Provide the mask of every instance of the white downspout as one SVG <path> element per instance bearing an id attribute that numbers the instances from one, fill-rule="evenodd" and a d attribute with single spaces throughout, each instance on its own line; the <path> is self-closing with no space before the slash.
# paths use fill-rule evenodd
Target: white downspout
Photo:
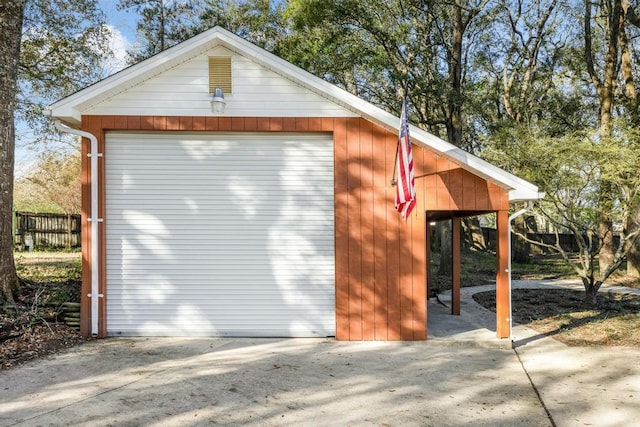
<path id="1" fill-rule="evenodd" d="M 88 156 L 91 160 L 90 164 L 91 184 L 91 211 L 89 221 L 91 225 L 91 293 L 87 295 L 91 300 L 91 333 L 94 337 L 98 335 L 98 321 L 99 299 L 103 295 L 99 293 L 99 256 L 98 223 L 103 221 L 99 217 L 98 208 L 98 158 L 103 156 L 98 151 L 98 142 L 96 136 L 88 132 L 74 129 L 63 124 L 56 119 L 55 124 L 56 128 L 60 131 L 89 139 L 91 143 L 90 152 Z"/>
<path id="2" fill-rule="evenodd" d="M 509 321 L 509 339 L 513 346 L 512 326 L 513 322 L 512 305 L 512 281 L 511 260 L 512 256 L 511 249 L 512 227 L 511 225 L 513 220 L 522 215 L 528 211 L 533 207 L 533 202 L 529 201 L 526 207 L 516 212 L 508 217 L 508 269 L 507 267 L 508 275 L 508 293 L 509 297 L 508 301 Z"/>

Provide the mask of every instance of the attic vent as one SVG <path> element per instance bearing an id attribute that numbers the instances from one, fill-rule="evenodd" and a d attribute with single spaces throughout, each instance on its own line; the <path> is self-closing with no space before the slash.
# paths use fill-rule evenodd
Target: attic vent
<path id="1" fill-rule="evenodd" d="M 209 57 L 209 92 L 213 94 L 215 87 L 221 87 L 223 90 L 225 95 L 233 93 L 232 91 L 231 57 L 213 56 L 215 57 Z"/>

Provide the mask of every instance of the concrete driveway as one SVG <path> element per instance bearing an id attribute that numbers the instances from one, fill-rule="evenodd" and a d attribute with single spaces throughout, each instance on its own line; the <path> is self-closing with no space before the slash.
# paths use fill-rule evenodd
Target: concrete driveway
<path id="1" fill-rule="evenodd" d="M 640 426 L 640 348 L 617 348 L 569 347 L 522 326 L 514 326 L 514 351 L 507 340 L 495 339 L 495 315 L 474 302 L 471 295 L 494 287 L 461 288 L 461 316 L 451 316 L 446 308 L 431 299 L 428 309 L 429 340 L 425 342 L 339 342 L 329 339 L 109 339 L 92 342 L 51 357 L 0 372 L 0 426 L 47 426 L 51 425 L 122 426 L 238 425 L 247 426 L 556 426 Z M 514 287 L 571 287 L 580 286 L 570 282 L 514 282 Z M 603 291 L 632 293 L 640 291 L 606 286 Z M 445 294 L 440 298 L 447 303 L 450 296 Z"/>
<path id="2" fill-rule="evenodd" d="M 447 425 L 536 426 L 552 425 L 513 350 L 506 349 L 433 344 L 429 342 L 405 343 L 354 343 L 314 339 L 124 339 L 119 338 L 92 342 L 73 349 L 66 353 L 24 365 L 0 374 L 0 426 L 66 425 L 163 426 L 187 425 L 312 426 L 443 426 Z"/>

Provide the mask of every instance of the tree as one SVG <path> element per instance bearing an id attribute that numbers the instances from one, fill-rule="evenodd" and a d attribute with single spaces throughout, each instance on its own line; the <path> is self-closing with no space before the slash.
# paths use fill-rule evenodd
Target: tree
<path id="1" fill-rule="evenodd" d="M 78 214 L 81 209 L 81 188 L 80 181 L 81 171 L 80 150 L 77 146 L 74 151 L 68 152 L 61 151 L 45 152 L 41 154 L 35 167 L 24 177 L 17 180 L 15 184 L 15 205 L 17 210 L 24 210 L 32 212 L 47 212 L 71 214 Z"/>
<path id="2" fill-rule="evenodd" d="M 525 127 L 511 129 L 513 139 L 519 140 L 519 150 L 486 153 L 493 160 L 512 168 L 517 167 L 520 175 L 538 184 L 541 191 L 546 192 L 546 197 L 533 212 L 543 216 L 555 226 L 556 243 L 547 243 L 528 238 L 526 234 L 518 234 L 521 238 L 559 253 L 584 283 L 586 302 L 596 304 L 596 295 L 601 286 L 622 264 L 625 258 L 638 239 L 639 230 L 620 229 L 618 243 L 614 245 L 614 258 L 601 269 L 598 259 L 604 243 L 599 233 L 601 215 L 613 218 L 624 218 L 640 198 L 640 176 L 636 172 L 640 166 L 640 152 L 637 148 L 637 142 L 625 136 L 611 145 L 601 144 L 597 134 L 576 133 L 562 137 L 549 137 L 534 133 Z M 569 230 L 580 248 L 575 258 L 560 245 L 559 230 Z M 602 181 L 606 181 L 610 190 L 616 195 L 616 202 L 608 205 L 601 204 Z"/>
<path id="3" fill-rule="evenodd" d="M 55 130 L 51 122 L 44 113 L 46 106 L 65 96 L 91 84 L 104 77 L 103 63 L 111 53 L 107 44 L 112 34 L 104 24 L 104 16 L 97 7 L 97 0 L 26 0 L 20 56 L 18 68 L 18 95 L 16 107 L 16 122 L 28 131 L 20 136 L 18 143 L 29 144 L 34 147 L 49 147 L 53 150 L 61 141 L 66 145 L 68 140 Z"/>
<path id="4" fill-rule="evenodd" d="M 638 81 L 637 71 L 633 69 L 638 57 L 638 50 L 633 48 L 631 41 L 633 38 L 638 36 L 638 30 L 640 27 L 640 18 L 636 13 L 629 0 L 623 0 L 622 3 L 624 14 L 629 25 L 622 30 L 620 39 L 621 43 L 621 69 L 624 85 L 620 86 L 623 88 L 623 98 L 627 112 L 626 116 L 629 124 L 636 128 L 640 125 L 640 99 L 638 96 L 638 90 L 636 86 Z M 637 242 L 627 256 L 627 274 L 640 278 L 640 242 Z M 635 224 L 640 223 L 640 204 L 633 208 L 626 220 L 626 225 L 629 230 L 634 231 Z"/>
<path id="5" fill-rule="evenodd" d="M 12 228 L 13 187 L 15 140 L 14 114 L 16 107 L 17 81 L 22 25 L 26 0 L 10 0 L 0 3 L 0 290 L 2 299 L 8 304 L 14 305 L 14 292 L 18 286 L 13 254 Z"/>
<path id="6" fill-rule="evenodd" d="M 23 123 L 32 130 L 31 139 L 34 143 L 52 141 L 51 125 L 43 116 L 44 105 L 95 80 L 100 71 L 100 62 L 108 52 L 107 33 L 103 25 L 102 16 L 96 7 L 97 0 L 6 0 L 0 3 L 0 298 L 11 305 L 18 285 L 13 256 L 12 225 L 14 163 L 16 136 L 15 121 Z"/>
<path id="7" fill-rule="evenodd" d="M 638 181 L 631 171 L 637 168 L 638 139 L 636 130 L 639 122 L 635 61 L 638 57 L 634 33 L 627 24 L 632 13 L 619 1 L 519 1 L 501 2 L 503 12 L 496 14 L 496 25 L 490 27 L 491 40 L 499 40 L 507 34 L 510 38 L 489 48 L 475 70 L 486 76 L 479 87 L 482 97 L 470 105 L 474 117 L 475 133 L 484 137 L 486 158 L 538 184 L 548 195 L 535 212 L 554 225 L 557 231 L 566 230 L 573 234 L 580 247 L 577 260 L 564 252 L 558 243 L 549 246 L 561 253 L 583 281 L 587 300 L 593 303 L 599 287 L 637 247 L 638 207 Z M 577 26 L 567 16 L 576 18 L 581 25 Z M 614 240 L 614 223 L 620 239 Z M 524 238 L 524 230 L 515 230 Z"/>
<path id="8" fill-rule="evenodd" d="M 614 98 L 619 69 L 619 49 L 620 37 L 623 21 L 622 8 L 620 0 L 604 0 L 599 2 L 598 23 L 602 30 L 604 53 L 600 69 L 596 69 L 597 62 L 594 57 L 592 24 L 594 3 L 588 0 L 585 2 L 584 23 L 584 53 L 587 72 L 595 89 L 599 104 L 599 136 L 601 144 L 609 146 L 612 142 L 615 99 Z M 600 269 L 605 270 L 614 260 L 613 225 L 613 218 L 607 215 L 609 211 L 609 205 L 615 203 L 611 197 L 612 185 L 603 179 L 602 183 L 600 203 L 602 207 L 599 219 L 598 236 L 602 243 L 599 259 Z"/>
<path id="9" fill-rule="evenodd" d="M 278 48 L 280 43 L 288 36 L 289 28 L 284 16 L 286 6 L 285 2 L 269 0 L 245 0 L 240 2 L 229 0 L 212 0 L 200 18 L 200 31 L 218 25 L 269 51 L 279 54 Z"/>
<path id="10" fill-rule="evenodd" d="M 570 32 L 558 32 L 562 22 L 557 0 L 537 1 L 533 2 L 524 0 L 507 1 L 501 0 L 495 5 L 493 10 L 494 24 L 488 27 L 483 39 L 493 41 L 483 46 L 480 42 L 478 60 L 473 71 L 479 75 L 478 81 L 493 92 L 488 98 L 481 98 L 474 104 L 481 120 L 477 122 L 479 126 L 486 126 L 492 133 L 492 139 L 511 134 L 507 131 L 503 133 L 502 128 L 507 130 L 513 127 L 535 127 L 540 115 L 549 110 L 548 99 L 550 94 L 554 89 L 554 81 L 557 77 L 565 43 L 564 37 L 569 37 Z M 515 237 L 512 248 L 512 259 L 518 262 L 528 262 L 531 249 L 529 243 L 522 239 Z M 521 234 L 526 233 L 525 216 L 519 216 L 514 220 L 513 228 Z M 481 90 L 479 96 L 485 95 L 485 90 Z"/>
<path id="11" fill-rule="evenodd" d="M 399 112 L 402 98 L 406 96 L 411 107 L 409 115 L 412 122 L 460 147 L 470 148 L 469 138 L 465 138 L 464 106 L 468 93 L 465 89 L 470 54 L 473 50 L 471 43 L 480 26 L 491 22 L 483 17 L 488 0 L 457 0 L 449 2 L 427 1 L 392 1 L 380 0 L 364 2 L 353 0 L 297 0 L 291 2 L 287 11 L 296 33 L 284 41 L 282 49 L 289 60 L 343 87 L 347 90 L 387 110 Z M 444 220 L 438 226 L 441 245 L 440 275 L 449 275 L 452 267 L 450 256 L 445 255 L 451 252 L 450 225 Z"/>
<path id="12" fill-rule="evenodd" d="M 137 33 L 141 39 L 128 53 L 130 64 L 134 64 L 165 50 L 195 34 L 192 29 L 199 28 L 199 16 L 203 11 L 203 6 L 200 2 L 189 0 L 179 0 L 175 1 L 163 0 L 118 0 L 118 10 L 131 9 L 138 13 L 141 18 L 137 25 Z"/>
<path id="13" fill-rule="evenodd" d="M 482 14 L 488 0 L 442 2 L 432 1 L 392 1 L 380 0 L 365 2 L 353 0 L 297 0 L 291 2 L 287 14 L 296 32 L 285 41 L 290 46 L 283 49 L 287 59 L 318 75 L 322 76 L 361 97 L 388 110 L 399 112 L 402 98 L 406 94 L 410 102 L 412 121 L 458 146 L 464 146 L 464 120 L 463 116 L 465 73 L 467 66 L 469 44 L 475 30 L 473 26 Z"/>

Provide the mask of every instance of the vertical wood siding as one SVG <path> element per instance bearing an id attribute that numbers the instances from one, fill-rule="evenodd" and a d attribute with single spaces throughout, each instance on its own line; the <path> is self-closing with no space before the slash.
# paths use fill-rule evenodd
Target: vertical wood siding
<path id="1" fill-rule="evenodd" d="M 332 132 L 334 143 L 335 198 L 336 338 L 342 340 L 426 340 L 426 261 L 426 211 L 507 211 L 508 195 L 506 191 L 462 169 L 452 162 L 425 148 L 413 145 L 418 204 L 405 224 L 393 207 L 395 188 L 390 185 L 394 165 L 397 136 L 361 118 L 328 117 L 245 117 L 83 116 L 82 129 L 98 136 L 101 152 L 104 147 L 105 130 L 214 131 Z M 90 235 L 86 220 L 90 207 L 88 158 L 83 156 L 83 289 L 81 330 L 85 335 L 89 334 L 89 301 L 86 295 L 90 290 Z M 104 225 L 100 224 L 102 259 L 100 291 L 107 299 L 104 270 Z M 100 173 L 101 215 L 104 215 L 104 168 L 101 160 Z M 100 301 L 100 336 L 106 336 L 104 301 Z M 88 140 L 83 142 L 83 154 L 88 151 Z"/>

